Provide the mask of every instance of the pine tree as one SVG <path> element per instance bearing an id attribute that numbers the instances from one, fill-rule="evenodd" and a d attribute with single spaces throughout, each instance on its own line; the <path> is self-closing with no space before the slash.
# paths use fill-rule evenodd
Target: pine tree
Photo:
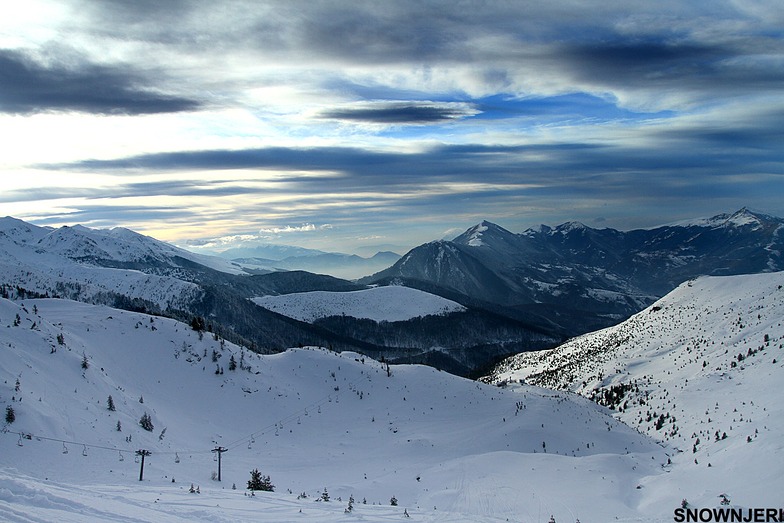
<path id="1" fill-rule="evenodd" d="M 113 399 L 111 395 L 109 395 L 107 401 L 107 406 L 108 410 L 113 411 L 115 411 L 116 410 L 115 405 Z"/>
<path id="2" fill-rule="evenodd" d="M 81 364 L 82 369 L 86 369 L 85 370 L 89 368 L 89 362 L 87 358 L 86 354 L 83 353 L 83 358 Z"/>
<path id="3" fill-rule="evenodd" d="M 145 412 L 141 418 L 139 422 L 140 426 L 145 430 L 152 432 L 154 428 L 153 424 L 151 420 L 151 417 Z"/>
<path id="4" fill-rule="evenodd" d="M 274 492 L 275 486 L 271 483 L 271 479 L 270 476 L 262 476 L 262 481 L 261 487 L 261 491 Z"/>
<path id="5" fill-rule="evenodd" d="M 271 482 L 270 476 L 263 476 L 257 468 L 250 472 L 251 478 L 248 482 L 247 488 L 252 491 L 259 491 L 274 492 L 275 487 Z"/>
<path id="6" fill-rule="evenodd" d="M 232 354 L 230 358 L 229 365 L 229 370 L 231 371 L 235 371 L 237 367 L 237 364 L 233 354 Z"/>
<path id="7" fill-rule="evenodd" d="M 262 478 L 260 471 L 256 468 L 250 472 L 251 478 L 247 484 L 247 489 L 252 491 L 261 490 Z"/>
<path id="8" fill-rule="evenodd" d="M 15 420 L 15 413 L 13 407 L 9 405 L 9 406 L 6 407 L 6 412 L 5 419 L 6 423 L 10 424 L 14 422 Z"/>
<path id="9" fill-rule="evenodd" d="M 398 505 L 398 501 L 396 497 L 393 495 L 390 500 L 391 507 L 392 506 L 396 506 Z"/>

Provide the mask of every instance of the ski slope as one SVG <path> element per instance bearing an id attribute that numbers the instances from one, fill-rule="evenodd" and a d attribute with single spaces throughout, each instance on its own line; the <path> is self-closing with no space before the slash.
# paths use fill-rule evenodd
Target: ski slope
<path id="1" fill-rule="evenodd" d="M 16 301 L 0 299 L 0 407 L 12 406 L 17 418 L 0 433 L 0 520 L 15 522 L 44 521 L 277 521 L 389 521 L 409 517 L 413 521 L 451 521 L 456 522 L 547 521 L 552 514 L 558 521 L 659 521 L 678 503 L 675 499 L 654 511 L 645 508 L 648 491 L 635 487 L 665 474 L 669 450 L 610 417 L 606 410 L 574 394 L 524 386 L 508 390 L 456 377 L 424 366 L 388 366 L 351 352 L 339 354 L 316 348 L 293 349 L 277 355 L 260 356 L 172 320 L 64 300 L 49 299 Z M 270 477 L 277 491 L 248 497 L 244 488 L 254 467 Z M 136 450 L 147 450 L 143 481 L 139 481 L 140 464 L 133 462 Z M 220 482 L 211 478 L 217 470 L 213 448 L 223 447 Z M 155 426 L 150 433 L 138 424 L 146 412 Z M 352 513 L 345 513 L 350 495 L 355 499 Z M 243 369 L 229 370 L 231 356 Z M 331 501 L 317 501 L 326 488 Z M 107 409 L 111 394 L 116 411 Z M 201 490 L 190 494 L 191 483 Z"/>

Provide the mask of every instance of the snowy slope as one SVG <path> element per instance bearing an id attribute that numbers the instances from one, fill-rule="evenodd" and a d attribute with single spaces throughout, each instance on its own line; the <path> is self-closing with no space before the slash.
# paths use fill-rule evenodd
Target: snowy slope
<path id="1" fill-rule="evenodd" d="M 721 490 L 735 495 L 736 499 L 779 507 L 784 501 L 784 396 L 781 385 L 784 379 L 784 272 L 757 275 L 701 278 L 685 283 L 647 309 L 619 325 L 575 339 L 553 350 L 517 355 L 500 364 L 490 381 L 500 382 L 518 381 L 577 392 L 615 409 L 615 417 L 683 451 L 673 461 L 678 465 L 669 479 L 694 484 L 683 496 L 706 502 Z"/>
<path id="2" fill-rule="evenodd" d="M 318 291 L 272 296 L 257 297 L 253 299 L 256 304 L 286 316 L 308 322 L 312 322 L 320 318 L 338 315 L 342 315 L 378 321 L 402 321 L 429 315 L 441 315 L 467 310 L 462 305 L 447 299 L 416 289 L 400 286 L 387 286 L 349 292 L 338 292 Z"/>
<path id="3" fill-rule="evenodd" d="M 18 303 L 0 299 L 0 407 L 12 406 L 17 419 L 0 434 L 0 521 L 388 521 L 403 518 L 405 509 L 414 521 L 547 521 L 552 513 L 558 521 L 659 521 L 662 516 L 643 509 L 647 491 L 635 487 L 663 475 L 666 449 L 609 417 L 600 407 L 576 395 L 523 386 L 507 390 L 466 380 L 427 367 L 392 366 L 389 375 L 384 365 L 353 353 L 338 354 L 319 349 L 296 349 L 272 356 L 258 356 L 172 320 L 62 300 L 27 300 Z M 253 467 L 271 476 L 277 492 L 245 496 L 244 488 Z M 215 445 L 229 449 L 222 456 L 222 482 L 213 481 Z M 141 483 L 133 451 L 149 450 Z M 144 413 L 150 414 L 154 430 L 148 433 L 137 423 Z M 247 370 L 228 370 L 231 356 Z M 351 495 L 355 500 L 353 513 L 344 513 Z M 326 488 L 332 501 L 315 501 Z M 201 494 L 188 493 L 191 482 L 200 488 Z M 111 394 L 116 411 L 106 408 Z M 397 507 L 389 505 L 392 495 L 400 501 Z"/>

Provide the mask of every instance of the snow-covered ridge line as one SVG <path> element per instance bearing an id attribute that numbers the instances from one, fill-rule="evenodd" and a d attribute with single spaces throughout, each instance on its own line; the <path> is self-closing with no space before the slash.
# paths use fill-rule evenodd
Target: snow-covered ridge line
<path id="1" fill-rule="evenodd" d="M 685 283 L 646 309 L 619 325 L 573 339 L 556 349 L 517 355 L 501 363 L 488 381 L 499 383 L 525 383 L 577 392 L 613 409 L 616 418 L 683 451 L 677 461 L 689 467 L 680 469 L 679 474 L 697 473 L 702 485 L 713 488 L 721 484 L 727 491 L 753 498 L 755 488 L 767 492 L 784 492 L 784 461 L 770 457 L 783 455 L 784 447 L 780 436 L 784 429 L 784 394 L 780 385 L 784 379 L 784 272 L 738 276 L 702 277 Z M 771 500 L 781 504 L 782 498 Z"/>
<path id="2" fill-rule="evenodd" d="M 342 292 L 316 291 L 275 296 L 268 296 L 253 298 L 254 303 L 280 314 L 310 323 L 329 316 L 346 316 L 377 321 L 403 321 L 430 315 L 443 315 L 466 310 L 463 306 L 453 301 L 416 289 L 400 286 L 387 286 L 356 291 Z"/>

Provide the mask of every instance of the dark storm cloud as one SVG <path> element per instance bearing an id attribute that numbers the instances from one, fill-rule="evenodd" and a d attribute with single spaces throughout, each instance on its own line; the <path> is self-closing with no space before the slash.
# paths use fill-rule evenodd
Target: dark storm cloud
<path id="1" fill-rule="evenodd" d="M 124 221 L 162 222 L 171 223 L 178 220 L 193 219 L 193 214 L 192 210 L 174 209 L 170 207 L 140 206 L 131 206 L 127 205 L 115 206 L 83 204 L 76 210 L 58 213 L 51 213 L 41 218 L 36 219 L 36 224 L 43 226 L 61 226 L 63 222 L 76 223 L 89 223 L 91 227 L 117 227 L 117 217 L 122 216 Z"/>
<path id="2" fill-rule="evenodd" d="M 698 89 L 718 93 L 739 89 L 753 91 L 776 88 L 784 88 L 784 69 L 773 67 L 769 61 L 760 57 L 784 55 L 784 45 L 763 38 L 721 43 L 703 43 L 695 40 L 670 42 L 665 40 L 638 41 L 632 38 L 621 39 L 608 34 L 610 41 L 594 42 L 576 42 L 563 45 L 553 55 L 554 59 L 563 61 L 567 72 L 571 71 L 578 79 L 611 86 L 645 88 L 668 86 L 685 90 Z"/>
<path id="3" fill-rule="evenodd" d="M 197 109 L 200 104 L 195 100 L 157 93 L 152 90 L 149 82 L 140 74 L 119 66 L 104 66 L 81 62 L 74 68 L 61 63 L 43 65 L 24 54 L 16 51 L 0 50 L 0 112 L 15 114 L 25 114 L 50 111 L 73 111 L 100 114 L 124 114 L 133 115 L 189 111 Z"/>
<path id="4" fill-rule="evenodd" d="M 78 163 L 38 167 L 70 171 L 91 170 L 106 172 L 115 171 L 121 176 L 142 172 L 228 171 L 238 169 L 276 170 L 276 175 L 267 181 L 260 172 L 259 178 L 273 187 L 262 190 L 248 182 L 231 181 L 231 175 L 222 176 L 227 180 L 207 182 L 183 180 L 122 185 L 116 189 L 116 194 L 227 195 L 283 190 L 297 194 L 342 193 L 373 191 L 409 191 L 428 184 L 483 184 L 481 189 L 465 189 L 462 195 L 493 193 L 492 186 L 497 185 L 502 192 L 518 186 L 522 192 L 533 186 L 547 187 L 539 190 L 550 193 L 631 195 L 639 192 L 641 182 L 663 193 L 685 185 L 705 187 L 707 193 L 718 178 L 751 173 L 781 174 L 781 152 L 769 144 L 782 135 L 774 114 L 766 124 L 743 131 L 735 129 L 722 133 L 709 124 L 691 126 L 680 130 L 660 129 L 646 133 L 646 145 L 565 143 L 508 146 L 475 144 L 438 146 L 416 153 L 383 152 L 344 147 L 300 148 L 277 148 L 160 153 L 113 160 L 91 160 Z M 765 135 L 767 143 L 750 154 L 735 155 L 735 150 L 754 146 Z"/>
<path id="5" fill-rule="evenodd" d="M 331 90 L 324 78 L 332 74 L 335 83 L 356 81 L 354 92 L 364 99 L 401 99 L 394 90 L 408 88 L 376 78 L 365 84 L 347 71 L 389 65 L 404 66 L 427 78 L 431 68 L 471 67 L 470 79 L 492 93 L 532 93 L 528 79 L 542 75 L 552 94 L 602 87 L 606 91 L 678 89 L 697 99 L 710 100 L 717 93 L 747 89 L 756 91 L 782 89 L 784 73 L 780 65 L 784 50 L 779 33 L 766 27 L 738 5 L 679 2 L 635 2 L 623 10 L 604 2 L 459 2 L 449 1 L 343 2 L 327 1 L 265 2 L 226 1 L 217 8 L 212 2 L 196 1 L 154 2 L 112 2 L 85 2 L 95 33 L 111 27 L 128 39 L 161 44 L 186 56 L 258 56 L 261 63 L 301 66 L 308 71 L 319 71 L 320 87 Z M 437 112 L 412 107 L 412 114 L 391 110 L 338 112 L 335 117 L 380 123 L 442 118 Z M 466 89 L 458 83 L 451 86 L 454 90 Z M 705 31 L 716 26 L 725 31 Z"/>
<path id="6" fill-rule="evenodd" d="M 548 171 L 566 163 L 584 162 L 586 151 L 596 149 L 597 145 L 566 143 L 553 145 L 491 146 L 478 144 L 441 146 L 417 153 L 381 152 L 348 147 L 293 148 L 279 147 L 238 150 L 216 150 L 158 153 L 113 160 L 88 160 L 75 163 L 37 166 L 44 169 L 106 171 L 114 170 L 147 172 L 252 169 L 278 169 L 284 172 L 291 171 L 292 180 L 310 180 L 298 171 L 318 171 L 335 172 L 365 180 L 371 176 L 374 183 L 396 183 L 401 180 L 415 180 L 423 182 L 451 177 L 465 181 L 477 180 L 477 176 L 531 169 L 535 164 L 540 171 L 543 160 L 534 159 L 543 155 L 547 156 Z M 323 176 L 311 179 L 323 189 Z"/>
<path id="7" fill-rule="evenodd" d="M 469 110 L 465 107 L 458 107 L 451 105 L 431 105 L 419 103 L 379 103 L 372 106 L 351 107 L 327 110 L 318 114 L 320 118 L 387 124 L 427 124 L 444 122 L 472 115 L 473 111 Z"/>

